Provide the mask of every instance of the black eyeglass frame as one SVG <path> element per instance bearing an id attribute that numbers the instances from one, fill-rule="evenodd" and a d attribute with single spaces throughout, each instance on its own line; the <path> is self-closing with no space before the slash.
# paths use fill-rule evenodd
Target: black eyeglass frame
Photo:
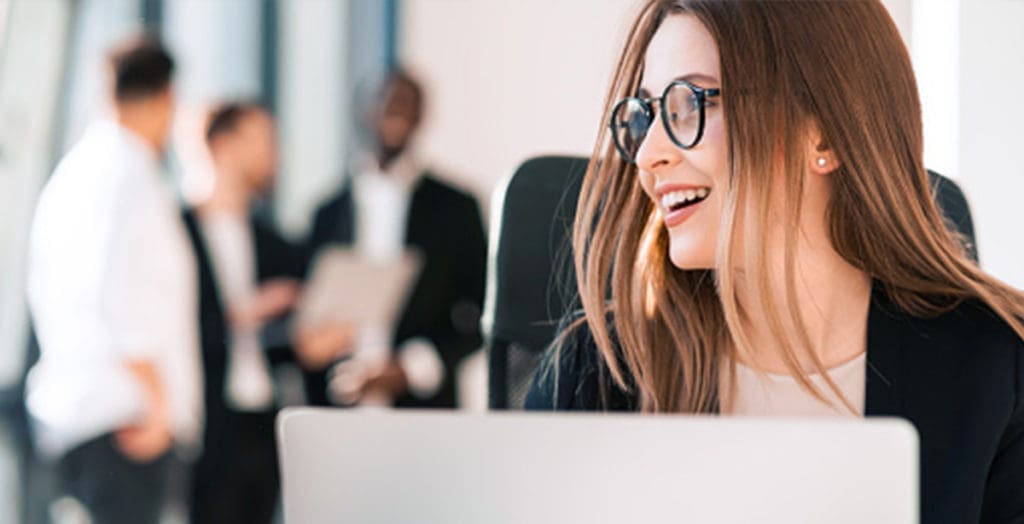
<path id="1" fill-rule="evenodd" d="M 654 120 L 654 112 L 652 105 L 656 100 L 659 105 L 662 123 L 669 137 L 675 145 L 685 150 L 695 147 L 701 139 L 704 133 L 706 117 L 706 106 L 708 98 L 720 96 L 721 88 L 702 88 L 684 80 L 676 80 L 666 86 L 660 97 L 653 98 L 626 97 L 616 103 L 611 112 L 608 124 L 612 134 L 613 142 L 619 154 L 627 163 L 635 164 L 636 159 L 631 157 L 619 142 L 616 126 L 616 116 L 622 107 L 632 101 L 639 102 L 645 111 L 650 121 L 647 131 L 648 133 Z M 665 102 L 668 92 L 672 89 L 681 85 L 686 86 L 697 97 L 699 118 L 696 136 L 691 143 L 685 144 L 681 142 L 672 130 L 667 118 L 668 114 Z"/>

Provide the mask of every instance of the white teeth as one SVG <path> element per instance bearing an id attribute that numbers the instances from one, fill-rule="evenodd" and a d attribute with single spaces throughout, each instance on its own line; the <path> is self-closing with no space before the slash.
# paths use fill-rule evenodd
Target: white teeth
<path id="1" fill-rule="evenodd" d="M 709 193 L 709 188 L 699 188 L 693 189 L 675 191 L 664 194 L 661 198 L 661 204 L 664 209 L 670 209 L 682 203 L 693 201 L 693 200 L 706 198 Z"/>

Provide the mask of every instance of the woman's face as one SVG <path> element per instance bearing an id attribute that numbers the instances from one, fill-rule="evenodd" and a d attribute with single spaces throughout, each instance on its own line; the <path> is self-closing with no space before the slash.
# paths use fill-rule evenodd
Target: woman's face
<path id="1" fill-rule="evenodd" d="M 636 161 L 643 189 L 652 200 L 668 232 L 670 243 L 670 260 L 679 269 L 710 269 L 715 267 L 715 256 L 728 178 L 728 157 L 721 97 L 709 98 L 703 137 L 694 147 L 685 151 L 672 142 L 661 120 L 660 107 L 655 107 L 657 116 L 637 153 Z M 665 19 L 655 34 L 646 52 L 639 96 L 644 98 L 660 96 L 668 84 L 681 78 L 701 88 L 720 88 L 719 54 L 716 42 L 700 21 L 691 15 L 672 15 Z"/>

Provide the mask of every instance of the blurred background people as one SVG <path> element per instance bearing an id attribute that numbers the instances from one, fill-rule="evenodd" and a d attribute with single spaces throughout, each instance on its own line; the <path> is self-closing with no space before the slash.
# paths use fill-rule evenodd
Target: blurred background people
<path id="1" fill-rule="evenodd" d="M 293 360 L 284 319 L 297 299 L 303 267 L 302 252 L 279 235 L 270 223 L 255 217 L 254 207 L 271 188 L 277 168 L 277 142 L 272 116 L 257 103 L 224 103 L 213 108 L 208 117 L 204 136 L 212 166 L 212 190 L 196 207 L 185 210 L 184 216 L 198 268 L 199 320 L 201 336 L 206 420 L 202 454 L 196 464 L 192 487 L 191 514 L 193 523 L 269 523 L 273 517 L 279 490 L 274 421 L 281 396 L 272 367 Z"/>
<path id="2" fill-rule="evenodd" d="M 196 314 L 195 270 L 173 192 L 161 174 L 161 158 L 173 112 L 172 59 L 158 41 L 138 37 L 116 48 L 108 58 L 114 119 L 93 123 L 60 163 L 42 193 L 31 229 L 28 296 L 42 355 L 28 377 L 27 408 L 35 424 L 40 449 L 58 459 L 59 486 L 86 506 L 95 523 L 153 523 L 158 522 L 172 447 L 194 448 L 202 422 Z"/>
<path id="3" fill-rule="evenodd" d="M 424 91 L 419 83 L 402 69 L 393 69 L 361 98 L 361 130 L 363 148 L 352 164 L 351 178 L 317 210 L 308 246 L 311 255 L 328 246 L 349 246 L 368 259 L 389 260 L 401 256 L 406 249 L 416 250 L 423 258 L 422 270 L 396 326 L 375 325 L 356 326 L 352 344 L 352 355 L 327 372 L 310 378 L 325 395 L 311 400 L 316 403 L 336 402 L 342 404 L 455 407 L 455 373 L 460 361 L 480 346 L 479 319 L 485 283 L 486 243 L 479 209 L 474 198 L 442 181 L 417 159 L 412 145 L 424 111 Z"/>

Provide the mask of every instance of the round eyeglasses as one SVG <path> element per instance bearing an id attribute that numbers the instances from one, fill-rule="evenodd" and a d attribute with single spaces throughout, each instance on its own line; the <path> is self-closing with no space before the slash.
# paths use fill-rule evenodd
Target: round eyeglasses
<path id="1" fill-rule="evenodd" d="M 683 80 L 677 80 L 667 86 L 660 98 L 649 98 L 627 97 L 618 102 L 612 110 L 609 125 L 617 151 L 627 163 L 635 163 L 638 150 L 645 139 L 655 118 L 653 103 L 658 102 L 661 113 L 661 119 L 668 135 L 674 144 L 683 149 L 689 149 L 697 145 L 703 134 L 704 130 L 708 98 L 719 96 L 721 90 L 717 88 L 701 88 Z"/>

